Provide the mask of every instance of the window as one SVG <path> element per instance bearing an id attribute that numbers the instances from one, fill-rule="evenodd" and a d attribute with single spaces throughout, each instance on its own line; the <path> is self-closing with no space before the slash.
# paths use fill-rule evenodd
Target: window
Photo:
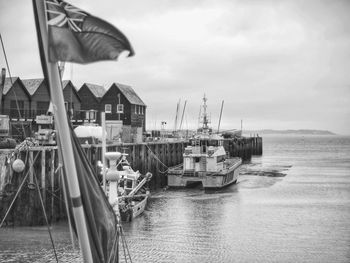
<path id="1" fill-rule="evenodd" d="M 145 107 L 141 106 L 141 113 L 143 116 L 144 112 L 144 108 Z"/>
<path id="2" fill-rule="evenodd" d="M 138 113 L 141 114 L 141 106 L 138 106 Z"/>
<path id="3" fill-rule="evenodd" d="M 94 110 L 86 110 L 85 113 L 85 120 L 96 120 L 96 111 Z"/>
<path id="4" fill-rule="evenodd" d="M 117 104 L 117 113 L 122 113 L 123 115 L 124 111 L 124 105 L 122 104 Z"/>
<path id="5" fill-rule="evenodd" d="M 135 105 L 135 114 L 137 114 L 137 106 L 139 105 Z"/>
<path id="6" fill-rule="evenodd" d="M 112 105 L 110 104 L 105 104 L 105 113 L 111 113 L 112 111 Z"/>

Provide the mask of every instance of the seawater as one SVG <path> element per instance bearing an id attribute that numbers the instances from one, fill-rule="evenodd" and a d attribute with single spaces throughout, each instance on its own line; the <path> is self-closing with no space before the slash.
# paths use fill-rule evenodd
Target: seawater
<path id="1" fill-rule="evenodd" d="M 178 190 L 167 189 L 154 193 L 144 214 L 131 222 L 122 224 L 133 262 L 305 262 L 350 262 L 350 137 L 340 136 L 265 136 L 263 140 L 264 144 L 264 152 L 262 156 L 256 157 L 242 166 L 242 174 L 236 184 L 222 190 L 205 192 L 201 188 Z M 16 227 L 0 229 L 0 262 L 55 262 L 54 256 L 46 227 Z M 72 248 L 67 224 L 58 224 L 51 227 L 59 262 L 82 262 L 79 250 Z M 126 262 L 120 251 L 121 262 Z"/>

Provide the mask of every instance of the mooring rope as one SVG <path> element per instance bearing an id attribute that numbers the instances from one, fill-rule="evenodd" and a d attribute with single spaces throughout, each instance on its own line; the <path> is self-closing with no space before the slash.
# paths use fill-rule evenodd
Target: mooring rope
<path id="1" fill-rule="evenodd" d="M 10 211 L 11 210 L 14 203 L 22 188 L 26 180 L 29 175 L 30 171 L 30 169 L 28 169 L 27 173 L 24 178 L 15 195 L 15 196 L 12 201 L 2 221 L 0 225 L 0 229 L 1 228 L 4 222 Z M 31 165 L 33 165 L 38 157 L 40 152 L 38 152 L 34 159 L 33 164 Z M 27 159 L 26 162 L 27 164 Z"/>
<path id="2" fill-rule="evenodd" d="M 123 248 L 125 261 L 126 263 L 128 262 L 127 255 L 129 259 L 131 263 L 132 263 L 131 255 L 129 250 L 128 247 L 124 233 L 121 224 L 119 224 L 120 234 L 121 236 L 121 240 Z"/>
<path id="3" fill-rule="evenodd" d="M 166 168 L 166 170 L 164 171 L 160 171 L 162 170 L 158 169 L 159 172 L 163 174 L 167 173 L 169 169 L 169 167 L 162 162 L 158 157 L 151 149 L 146 143 L 146 147 L 148 148 L 148 151 L 155 160 Z"/>
<path id="4" fill-rule="evenodd" d="M 43 201 L 40 190 L 37 178 L 34 176 L 35 181 L 38 192 L 39 197 L 43 212 L 46 223 L 50 238 L 54 253 L 56 261 L 58 263 L 58 259 L 54 243 L 52 236 L 51 230 L 50 229 L 48 220 Z"/>

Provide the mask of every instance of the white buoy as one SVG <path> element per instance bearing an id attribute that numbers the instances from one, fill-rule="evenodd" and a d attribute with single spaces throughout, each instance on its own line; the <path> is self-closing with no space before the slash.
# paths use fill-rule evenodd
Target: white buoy
<path id="1" fill-rule="evenodd" d="M 25 167 L 25 166 L 24 162 L 20 159 L 16 159 L 12 164 L 12 167 L 15 172 L 19 173 L 23 172 L 23 171 Z"/>

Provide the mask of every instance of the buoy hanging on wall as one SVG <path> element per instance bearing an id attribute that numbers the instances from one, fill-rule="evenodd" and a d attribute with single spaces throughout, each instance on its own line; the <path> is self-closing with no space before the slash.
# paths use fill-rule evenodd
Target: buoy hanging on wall
<path id="1" fill-rule="evenodd" d="M 23 172 L 23 171 L 25 167 L 25 166 L 24 162 L 20 159 L 16 159 L 12 164 L 12 167 L 15 172 L 19 173 Z"/>

